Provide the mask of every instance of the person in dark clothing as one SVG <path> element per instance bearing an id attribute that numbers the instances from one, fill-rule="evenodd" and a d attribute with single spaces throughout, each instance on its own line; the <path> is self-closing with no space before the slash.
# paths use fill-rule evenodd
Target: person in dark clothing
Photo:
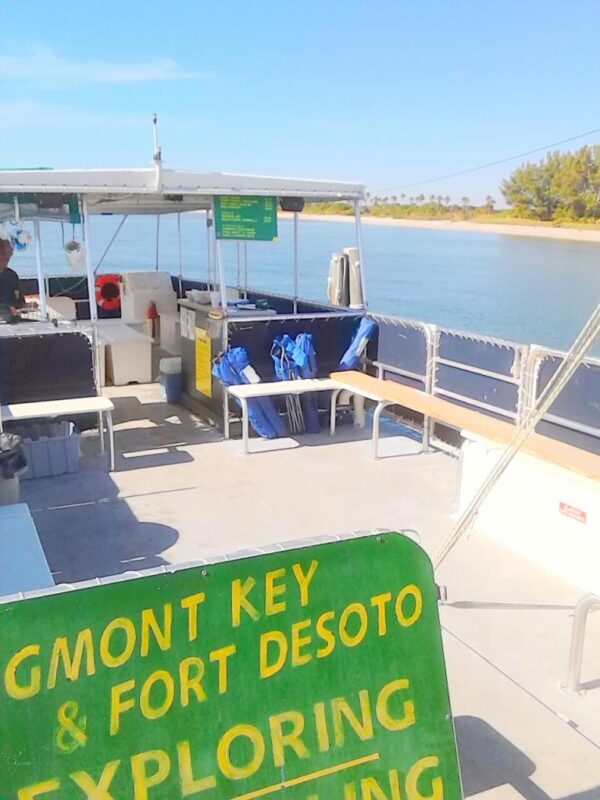
<path id="1" fill-rule="evenodd" d="M 15 271 L 11 269 L 8 265 L 13 254 L 13 246 L 9 239 L 0 239 L 0 314 L 6 318 L 7 316 L 16 317 L 18 310 L 26 305 L 24 297 L 20 287 L 19 277 Z"/>

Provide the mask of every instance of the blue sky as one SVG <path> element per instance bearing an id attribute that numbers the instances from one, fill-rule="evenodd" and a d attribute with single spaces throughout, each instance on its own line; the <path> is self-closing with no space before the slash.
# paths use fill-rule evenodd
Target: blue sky
<path id="1" fill-rule="evenodd" d="M 600 75 L 597 34 L 600 24 L 600 4 L 595 0 L 541 0 L 388 2 L 345 0 L 272 0 L 186 1 L 88 0 L 77 4 L 60 0 L 37 0 L 6 6 L 0 41 L 0 79 L 3 101 L 0 141 L 2 166 L 144 166 L 152 154 L 151 113 L 159 112 L 161 142 L 167 166 L 361 180 L 379 194 L 441 194 L 480 200 L 489 193 L 500 199 L 498 184 L 513 164 L 403 190 L 400 186 L 442 175 L 545 145 L 600 126 L 598 106 Z"/>

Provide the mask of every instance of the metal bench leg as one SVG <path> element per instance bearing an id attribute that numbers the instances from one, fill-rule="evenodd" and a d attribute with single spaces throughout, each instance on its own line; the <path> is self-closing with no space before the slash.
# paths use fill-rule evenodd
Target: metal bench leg
<path id="1" fill-rule="evenodd" d="M 240 398 L 242 409 L 242 439 L 243 453 L 248 455 L 249 451 L 249 432 L 248 409 L 248 404 L 246 398 Z"/>
<path id="2" fill-rule="evenodd" d="M 378 453 L 379 447 L 380 421 L 381 415 L 388 403 L 383 402 L 379 402 L 376 407 L 374 412 L 373 419 L 372 444 L 372 457 L 376 459 L 380 458 Z"/>
<path id="3" fill-rule="evenodd" d="M 332 391 L 331 397 L 330 410 L 330 435 L 333 436 L 336 430 L 336 421 L 337 401 L 342 390 L 341 389 L 337 389 Z"/>
<path id="4" fill-rule="evenodd" d="M 108 411 L 106 414 L 108 433 L 109 443 L 110 472 L 115 471 L 115 457 L 114 434 L 112 412 Z"/>
<path id="5" fill-rule="evenodd" d="M 103 455 L 105 451 L 104 426 L 103 412 L 98 412 L 98 426 L 100 445 L 100 454 Z"/>
<path id="6" fill-rule="evenodd" d="M 421 452 L 428 452 L 430 449 L 431 422 L 431 418 L 425 415 L 423 425 L 423 431 Z"/>

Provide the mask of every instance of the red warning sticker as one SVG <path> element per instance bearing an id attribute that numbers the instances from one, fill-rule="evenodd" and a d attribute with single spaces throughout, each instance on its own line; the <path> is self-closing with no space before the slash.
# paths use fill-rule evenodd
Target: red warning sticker
<path id="1" fill-rule="evenodd" d="M 560 513 L 565 515 L 579 522 L 583 523 L 587 523 L 587 513 L 582 510 L 572 506 L 571 505 L 561 501 L 559 504 L 559 509 Z"/>

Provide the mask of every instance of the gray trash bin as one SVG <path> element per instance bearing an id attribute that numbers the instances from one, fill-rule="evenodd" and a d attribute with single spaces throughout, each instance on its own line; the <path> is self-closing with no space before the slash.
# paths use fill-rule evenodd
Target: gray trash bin
<path id="1" fill-rule="evenodd" d="M 20 499 L 20 485 L 19 476 L 23 473 L 27 466 L 22 437 L 15 434 L 1 432 L 0 437 L 0 505 L 6 505 L 18 503 Z"/>

